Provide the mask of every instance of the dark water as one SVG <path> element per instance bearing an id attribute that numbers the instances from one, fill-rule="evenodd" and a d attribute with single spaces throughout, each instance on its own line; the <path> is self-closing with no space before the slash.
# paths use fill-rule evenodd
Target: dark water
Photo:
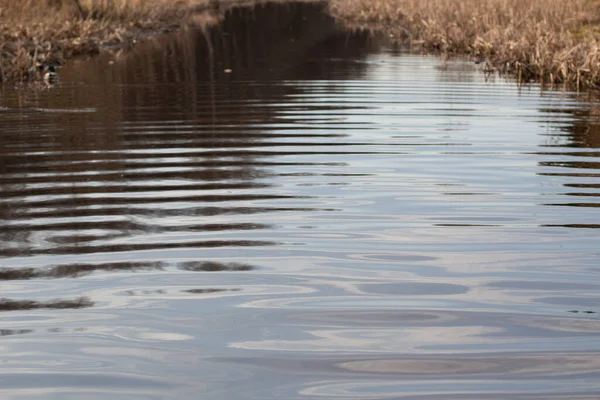
<path id="1" fill-rule="evenodd" d="M 523 88 L 497 78 L 488 81 L 471 63 L 406 54 L 364 34 L 340 32 L 317 4 L 237 10 L 207 36 L 193 30 L 147 42 L 118 57 L 105 56 L 62 69 L 62 82 L 54 88 L 2 89 L 0 107 L 0 398 L 69 399 L 598 399 L 600 395 L 600 212 L 600 104 L 588 95 Z"/>

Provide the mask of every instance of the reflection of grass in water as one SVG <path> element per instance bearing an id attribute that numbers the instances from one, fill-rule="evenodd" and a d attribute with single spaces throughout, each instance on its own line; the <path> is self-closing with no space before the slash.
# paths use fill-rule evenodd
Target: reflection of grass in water
<path id="1" fill-rule="evenodd" d="M 590 0 L 437 0 L 425 1 L 403 0 L 330 0 L 330 9 L 333 14 L 347 22 L 373 28 L 382 28 L 396 36 L 411 39 L 413 45 L 421 45 L 428 49 L 448 53 L 467 54 L 486 63 L 486 69 L 511 73 L 523 80 L 540 79 L 546 82 L 557 83 L 567 82 L 577 85 L 593 86 L 600 85 L 600 51 L 597 45 L 600 34 L 597 26 L 599 21 L 598 2 Z"/>
<path id="2" fill-rule="evenodd" d="M 185 290 L 182 292 L 193 294 L 208 294 L 222 292 L 234 292 L 242 290 L 240 289 L 230 289 L 210 288 L 196 288 L 194 289 Z"/>
<path id="3" fill-rule="evenodd" d="M 166 264 L 161 262 L 114 262 L 116 263 L 93 264 L 69 264 L 52 266 L 45 268 L 21 268 L 17 269 L 9 268 L 0 268 L 0 281 L 5 280 L 52 279 L 59 278 L 75 278 L 90 274 L 96 271 L 117 271 L 115 272 L 127 271 L 162 270 Z M 238 263 L 224 263 L 209 261 L 189 261 L 179 265 L 180 269 L 191 271 L 204 271 L 208 272 L 217 271 L 247 271 L 255 269 L 253 265 Z M 197 289 L 200 290 L 210 290 L 208 289 Z"/>
<path id="4" fill-rule="evenodd" d="M 160 262 L 115 262 L 117 263 L 94 264 L 69 264 L 53 266 L 45 268 L 22 268 L 18 269 L 4 268 L 0 268 L 0 280 L 24 280 L 40 278 L 64 278 L 69 277 L 73 278 L 87 275 L 99 270 L 106 271 L 125 271 L 148 270 L 158 270 L 163 269 L 164 264 Z"/>
<path id="5" fill-rule="evenodd" d="M 234 292 L 242 290 L 234 287 L 233 289 L 227 288 L 194 288 L 192 289 L 182 290 L 183 293 L 198 294 L 207 294 L 223 292 Z M 130 296 L 152 296 L 165 295 L 169 292 L 164 289 L 149 289 L 151 290 L 143 289 L 138 290 L 128 290 L 124 292 L 126 294 Z"/>
<path id="6" fill-rule="evenodd" d="M 0 336 L 10 336 L 14 335 L 25 334 L 35 332 L 31 329 L 0 329 Z"/>
<path id="7" fill-rule="evenodd" d="M 95 304 L 86 297 L 82 297 L 72 300 L 60 300 L 60 299 L 43 302 L 44 301 L 24 300 L 13 300 L 5 298 L 0 298 L 0 311 L 30 310 L 39 309 L 75 309 L 91 307 Z"/>
<path id="8" fill-rule="evenodd" d="M 225 263 L 210 261 L 190 261 L 180 264 L 179 268 L 184 270 L 191 271 L 204 271 L 208 272 L 221 271 L 248 271 L 256 268 L 248 264 L 234 263 Z"/>

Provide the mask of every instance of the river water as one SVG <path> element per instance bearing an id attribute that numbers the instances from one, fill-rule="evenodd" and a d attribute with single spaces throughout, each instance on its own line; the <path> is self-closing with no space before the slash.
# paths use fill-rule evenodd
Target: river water
<path id="1" fill-rule="evenodd" d="M 122 53 L 71 64 L 61 70 L 61 82 L 54 87 L 3 88 L 0 99 L 0 399 L 597 399 L 600 395 L 600 231 L 600 103 L 589 94 L 543 90 L 484 75 L 472 62 L 427 57 L 396 49 L 381 38 L 339 30 L 318 3 L 233 10 L 222 24 L 206 33 L 192 30 L 148 41 Z"/>

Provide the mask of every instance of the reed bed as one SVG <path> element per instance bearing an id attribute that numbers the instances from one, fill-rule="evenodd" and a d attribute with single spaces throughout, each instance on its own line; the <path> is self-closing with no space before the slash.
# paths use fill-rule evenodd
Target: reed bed
<path id="1" fill-rule="evenodd" d="M 332 14 L 349 26 L 381 30 L 385 31 L 396 39 L 428 51 L 469 56 L 485 66 L 485 70 L 512 74 L 522 81 L 536 80 L 544 83 L 572 85 L 576 87 L 600 88 L 600 2 L 595 0 L 369 0 L 330 0 L 329 7 Z"/>
<path id="2" fill-rule="evenodd" d="M 208 4 L 210 0 L 0 0 L 0 81 L 20 81 L 40 79 L 45 66 L 61 64 L 65 59 L 80 55 L 93 55 L 99 52 L 102 47 L 130 45 L 137 36 L 152 32 L 162 32 L 181 28 L 200 9 Z"/>

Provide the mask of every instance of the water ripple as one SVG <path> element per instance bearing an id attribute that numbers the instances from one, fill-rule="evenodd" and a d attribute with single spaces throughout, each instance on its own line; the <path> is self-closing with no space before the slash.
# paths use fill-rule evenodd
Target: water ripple
<path id="1" fill-rule="evenodd" d="M 323 3 L 305 3 L 231 10 L 221 25 L 203 32 L 190 29 L 143 42 L 117 58 L 108 53 L 61 69 L 61 82 L 50 90 L 1 88 L 0 104 L 0 398 L 109 398 L 244 399 L 598 399 L 599 386 L 600 311 L 598 251 L 600 176 L 600 104 L 595 95 L 518 86 L 499 77 L 485 77 L 471 62 L 419 56 L 388 45 L 385 39 L 359 32 L 343 32 L 323 11 Z"/>

